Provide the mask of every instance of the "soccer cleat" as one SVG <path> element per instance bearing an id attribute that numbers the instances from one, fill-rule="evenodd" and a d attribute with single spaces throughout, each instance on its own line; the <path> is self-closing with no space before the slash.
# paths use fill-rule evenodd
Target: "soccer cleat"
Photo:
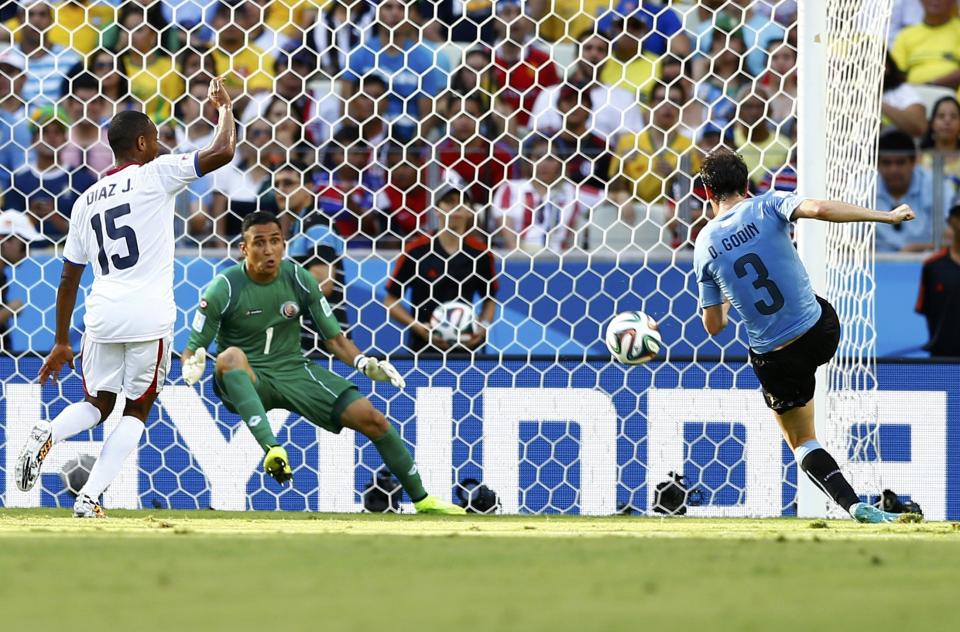
<path id="1" fill-rule="evenodd" d="M 452 515 L 465 515 L 466 511 L 463 507 L 444 501 L 431 495 L 429 495 L 414 504 L 417 514 Z"/>
<path id="2" fill-rule="evenodd" d="M 42 464 L 52 446 L 52 427 L 49 421 L 39 421 L 32 429 L 28 438 L 21 451 L 16 464 L 15 477 L 19 490 L 25 492 L 33 488 L 39 476 Z"/>
<path id="3" fill-rule="evenodd" d="M 82 493 L 77 498 L 74 505 L 74 517 L 81 518 L 104 518 L 107 516 L 97 501 L 86 494 Z"/>
<path id="4" fill-rule="evenodd" d="M 292 478 L 292 470 L 289 464 L 289 459 L 285 449 L 281 446 L 277 445 L 270 448 L 265 457 L 263 465 L 266 472 L 278 482 L 281 486 Z"/>
<path id="5" fill-rule="evenodd" d="M 850 514 L 857 522 L 874 524 L 898 522 L 900 514 L 897 514 L 883 511 L 872 505 L 861 502 L 854 505 L 850 508 Z"/>

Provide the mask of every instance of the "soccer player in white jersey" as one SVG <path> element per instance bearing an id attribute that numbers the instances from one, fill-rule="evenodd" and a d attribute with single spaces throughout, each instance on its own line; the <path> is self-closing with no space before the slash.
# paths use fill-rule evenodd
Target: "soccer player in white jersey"
<path id="1" fill-rule="evenodd" d="M 747 198 L 748 170 L 739 154 L 722 148 L 711 153 L 702 164 L 701 175 L 714 216 L 696 239 L 694 261 L 704 325 L 709 334 L 718 335 L 727 324 L 730 305 L 740 314 L 748 335 L 750 362 L 760 382 L 766 404 L 773 412 L 801 470 L 825 493 L 859 522 L 873 523 L 894 521 L 898 515 L 885 512 L 861 501 L 831 455 L 816 441 L 813 400 L 817 367 L 828 362 L 836 352 L 840 338 L 840 322 L 831 304 L 815 294 L 805 269 L 791 240 L 791 222 L 804 218 L 833 222 L 875 222 L 895 225 L 914 219 L 914 212 L 905 204 L 890 212 L 871 210 L 842 202 L 807 199 L 785 192 L 772 192 Z"/>
<path id="2" fill-rule="evenodd" d="M 39 382 L 56 381 L 65 363 L 74 369 L 74 353 L 69 341 L 69 330 L 82 273 L 89 262 L 94 268 L 94 282 L 86 300 L 85 328 L 79 359 L 86 398 L 65 408 L 52 422 L 41 421 L 35 425 L 17 461 L 15 476 L 18 487 L 24 492 L 35 486 L 43 461 L 53 445 L 100 424 L 114 408 L 117 395 L 122 392 L 126 398 L 121 421 L 105 441 L 100 454 L 76 500 L 73 513 L 78 517 L 103 517 L 99 498 L 140 440 L 148 414 L 164 382 L 168 367 L 176 312 L 173 290 L 174 242 L 174 206 L 176 196 L 194 180 L 225 165 L 233 159 L 236 146 L 236 131 L 231 100 L 220 77 L 211 83 L 207 97 L 217 109 L 220 119 L 209 147 L 193 153 L 158 156 L 158 131 L 147 115 L 133 111 L 122 111 L 111 120 L 107 136 L 117 164 L 96 184 L 81 194 L 72 212 L 56 306 L 56 342 L 39 373 Z"/>

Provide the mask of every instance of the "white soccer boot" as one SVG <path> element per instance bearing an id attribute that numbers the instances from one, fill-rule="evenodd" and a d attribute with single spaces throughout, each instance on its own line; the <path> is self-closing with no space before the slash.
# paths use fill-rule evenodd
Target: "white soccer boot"
<path id="1" fill-rule="evenodd" d="M 81 518 L 105 518 L 106 515 L 98 502 L 86 494 L 82 493 L 77 497 L 74 506 L 74 517 Z"/>
<path id="2" fill-rule="evenodd" d="M 19 490 L 25 492 L 32 489 L 39 477 L 42 464 L 52 446 L 52 424 L 47 421 L 39 421 L 32 429 L 28 438 L 21 451 L 16 464 L 15 473 L 15 479 Z"/>

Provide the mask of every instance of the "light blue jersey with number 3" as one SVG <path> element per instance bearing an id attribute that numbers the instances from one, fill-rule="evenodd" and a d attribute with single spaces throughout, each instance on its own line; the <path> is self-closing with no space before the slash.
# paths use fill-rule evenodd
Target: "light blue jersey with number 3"
<path id="1" fill-rule="evenodd" d="M 724 215 L 709 222 L 699 234 L 695 245 L 694 266 L 699 288 L 700 307 L 704 308 L 721 304 L 725 296 L 740 315 L 746 327 L 751 349 L 757 353 L 766 353 L 805 333 L 820 319 L 821 311 L 807 274 L 790 236 L 791 217 L 803 199 L 790 193 L 775 191 L 742 201 Z"/>

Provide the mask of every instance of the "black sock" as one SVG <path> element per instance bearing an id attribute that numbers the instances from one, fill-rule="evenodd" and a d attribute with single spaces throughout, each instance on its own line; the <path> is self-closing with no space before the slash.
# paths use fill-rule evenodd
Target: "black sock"
<path id="1" fill-rule="evenodd" d="M 805 455 L 800 466 L 801 468 L 814 483 L 846 511 L 854 504 L 860 502 L 859 497 L 841 472 L 835 459 L 823 448 L 817 448 Z"/>

